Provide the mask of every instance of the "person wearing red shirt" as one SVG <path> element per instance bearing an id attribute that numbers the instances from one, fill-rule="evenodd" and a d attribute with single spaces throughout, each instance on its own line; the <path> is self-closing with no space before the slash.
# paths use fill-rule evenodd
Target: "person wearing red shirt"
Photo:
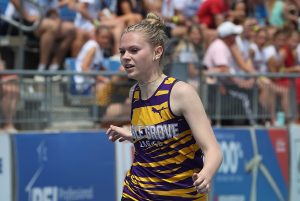
<path id="1" fill-rule="evenodd" d="M 205 0 L 200 6 L 198 9 L 197 14 L 199 22 L 209 28 L 214 29 L 220 24 L 224 21 L 224 17 L 229 10 L 229 7 L 231 0 Z"/>

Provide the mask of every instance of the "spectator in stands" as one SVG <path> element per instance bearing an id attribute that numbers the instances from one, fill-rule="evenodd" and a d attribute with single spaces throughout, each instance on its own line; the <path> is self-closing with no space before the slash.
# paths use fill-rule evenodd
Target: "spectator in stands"
<path id="1" fill-rule="evenodd" d="M 285 21 L 285 28 L 287 28 L 293 30 L 299 31 L 300 29 L 300 5 L 299 1 L 291 0 L 286 0 L 284 3 L 284 12 L 283 10 Z"/>
<path id="2" fill-rule="evenodd" d="M 267 61 L 266 56 L 264 49 L 267 46 L 269 38 L 267 29 L 262 27 L 256 27 L 256 29 L 254 39 L 250 46 L 250 52 L 249 54 L 252 60 L 254 68 L 255 68 L 258 73 L 268 73 Z M 270 114 L 270 121 L 271 125 L 274 125 L 276 117 L 274 103 L 275 105 L 275 99 L 274 95 L 279 95 L 281 99 L 284 99 L 287 94 L 283 93 L 280 91 L 275 83 L 269 79 L 268 78 L 268 82 L 260 82 L 259 85 L 260 89 L 259 102 L 264 109 Z M 258 79 L 259 81 L 267 79 L 265 77 L 261 76 Z"/>
<path id="3" fill-rule="evenodd" d="M 231 3 L 232 0 L 207 0 L 200 4 L 200 5 L 197 12 L 198 22 L 199 23 L 200 23 L 203 28 L 204 33 L 209 44 L 210 43 L 214 40 L 214 39 L 218 37 L 218 33 L 217 33 L 216 29 L 219 25 L 225 21 L 228 16 Z"/>
<path id="4" fill-rule="evenodd" d="M 75 20 L 74 18 L 74 23 L 76 27 L 76 37 L 72 45 L 72 54 L 71 52 L 72 57 L 76 57 L 81 48 L 83 44 L 91 38 L 95 36 L 95 27 L 99 25 L 100 24 L 99 19 L 99 15 L 101 10 L 101 6 L 100 1 L 90 0 L 79 0 L 77 1 L 69 1 L 68 5 L 70 9 L 75 11 L 76 13 Z"/>
<path id="5" fill-rule="evenodd" d="M 18 77 L 15 75 L 1 75 L 0 80 L 0 92 L 1 114 L 3 120 L 4 120 L 2 129 L 6 132 L 11 133 L 13 133 L 18 132 L 17 131 L 14 125 L 14 118 L 16 114 L 17 105 L 19 98 L 20 93 L 19 90 L 18 81 Z M 4 61 L 3 61 L 0 56 L 0 71 L 4 70 L 5 68 Z"/>
<path id="6" fill-rule="evenodd" d="M 236 36 L 242 33 L 244 27 L 236 25 L 229 21 L 226 21 L 220 25 L 217 29 L 218 35 L 219 37 L 212 42 L 209 46 L 205 54 L 204 59 L 204 65 L 208 68 L 208 72 L 227 73 L 235 74 L 239 73 L 252 72 L 254 71 L 246 65 L 239 66 L 236 58 L 237 54 L 242 55 L 242 54 L 236 46 Z M 227 79 L 222 78 L 219 81 L 221 85 L 220 89 L 222 94 L 228 94 L 234 98 L 240 100 L 244 108 L 246 114 L 251 124 L 253 124 L 253 114 L 250 105 L 250 101 L 248 95 L 245 91 L 251 89 L 254 85 L 254 79 L 245 79 L 238 77 L 231 77 Z M 225 87 L 224 83 L 225 84 L 230 87 Z"/>
<path id="7" fill-rule="evenodd" d="M 268 46 L 264 48 L 264 52 L 267 63 L 268 72 L 277 73 L 282 73 L 284 69 L 285 64 L 284 63 L 284 53 L 283 49 L 285 44 L 287 40 L 287 34 L 285 30 L 277 30 L 271 40 L 272 43 Z M 275 97 L 270 97 L 269 100 L 274 101 L 270 104 L 273 109 L 271 110 L 275 111 L 276 97 L 278 94 L 281 98 L 281 109 L 286 113 L 284 114 L 289 114 L 289 89 L 286 83 L 286 79 L 282 78 L 277 78 L 279 79 L 273 79 L 275 85 L 274 87 L 275 91 L 274 89 L 275 94 L 273 96 Z"/>
<path id="8" fill-rule="evenodd" d="M 284 12 L 284 1 L 278 0 L 268 0 L 264 3 L 266 3 L 266 7 L 268 12 L 268 22 L 271 23 L 269 24 L 278 28 L 282 28 L 283 27 L 285 23 Z"/>
<path id="9" fill-rule="evenodd" d="M 186 2 L 185 1 L 177 0 L 162 0 L 160 14 L 164 21 L 165 21 L 166 27 L 165 29 L 168 36 L 171 37 L 182 37 L 187 32 L 187 28 L 186 25 L 187 21 L 184 15 L 183 14 L 183 9 Z"/>
<path id="10" fill-rule="evenodd" d="M 287 43 L 283 45 L 282 51 L 284 63 L 284 68 L 281 69 L 282 72 L 293 73 L 300 73 L 300 66 L 297 62 L 297 46 L 299 45 L 300 39 L 299 32 L 295 30 L 293 30 L 287 34 L 287 39 L 288 37 Z M 297 103 L 300 107 L 300 78 L 296 78 L 294 83 L 296 88 L 296 97 Z M 282 84 L 290 89 L 291 87 L 292 80 L 290 79 L 281 79 L 280 82 Z"/>
<path id="11" fill-rule="evenodd" d="M 258 24 L 257 20 L 255 18 L 251 18 L 250 17 L 246 18 L 242 25 L 243 25 L 243 30 L 242 34 L 237 36 L 236 39 L 236 44 L 241 52 L 243 57 L 243 60 L 247 62 L 246 63 L 248 62 L 248 65 L 251 65 L 253 66 L 251 59 L 249 56 L 250 48 L 250 44 L 252 43 L 254 36 L 255 32 L 254 31 Z M 239 61 L 239 65 L 241 65 L 240 63 Z M 255 70 L 254 68 L 253 70 Z M 250 61 L 250 64 L 249 63 Z"/>
<path id="12" fill-rule="evenodd" d="M 247 0 L 247 6 L 248 16 L 253 17 L 257 20 L 259 25 L 261 26 L 265 26 L 267 24 L 267 20 L 268 14 L 265 2 L 265 0 Z"/>
<path id="13" fill-rule="evenodd" d="M 227 20 L 229 20 L 235 23 L 236 24 L 242 25 L 244 22 L 247 16 L 246 4 L 244 0 L 237 0 L 233 1 L 231 6 L 230 8 L 229 15 Z"/>
<path id="14" fill-rule="evenodd" d="M 136 13 L 133 8 L 133 6 L 131 2 L 131 0 L 121 0 L 117 2 L 116 13 L 113 13 L 107 10 L 106 11 L 102 11 L 100 15 L 100 23 L 107 26 L 111 27 L 114 36 L 114 40 L 115 44 L 114 51 L 116 53 L 118 52 L 119 44 L 119 40 L 121 36 L 122 30 L 126 27 L 131 25 L 137 23 L 142 20 L 142 16 L 140 13 Z"/>
<path id="15" fill-rule="evenodd" d="M 106 26 L 100 25 L 96 30 L 95 39 L 91 39 L 84 44 L 79 53 L 75 63 L 77 72 L 86 72 L 93 71 L 104 70 L 103 64 L 102 64 L 104 60 L 103 49 L 111 45 L 110 43 L 112 35 L 110 28 Z M 106 77 L 102 76 L 97 76 L 96 80 L 90 76 L 76 75 L 74 79 L 76 83 L 76 88 L 78 92 L 83 94 L 90 93 L 93 88 L 93 86 L 96 82 L 96 93 L 101 91 L 104 87 L 106 87 L 110 80 Z"/>
<path id="16" fill-rule="evenodd" d="M 264 50 L 264 49 L 268 43 L 269 38 L 267 29 L 262 27 L 257 27 L 257 29 L 255 32 L 255 36 L 253 41 L 250 45 L 250 50 L 249 54 L 252 60 L 254 68 L 255 68 L 257 72 L 262 73 L 266 73 L 268 72 L 266 56 Z"/>
<path id="17" fill-rule="evenodd" d="M 200 23 L 206 27 L 212 29 L 214 29 L 218 27 L 221 23 L 225 21 L 225 15 L 229 10 L 231 0 L 206 0 L 199 6 L 197 14 L 199 22 Z"/>
<path id="18" fill-rule="evenodd" d="M 197 13 L 198 9 L 204 0 L 186 0 L 185 2 L 184 0 L 184 5 L 182 10 L 183 16 L 184 14 L 185 19 L 189 20 L 192 23 L 198 23 Z"/>
<path id="19" fill-rule="evenodd" d="M 50 64 L 49 69 L 54 71 L 58 69 L 60 65 L 63 61 L 66 54 L 69 49 L 72 42 L 75 36 L 75 29 L 73 24 L 69 22 L 65 22 L 60 19 L 58 13 L 55 9 L 58 5 L 56 1 L 53 1 L 49 4 L 45 4 L 39 3 L 42 8 L 44 13 L 40 13 L 38 9 L 31 4 L 30 1 L 26 0 L 22 1 L 18 0 L 11 0 L 6 10 L 5 16 L 15 18 L 19 20 L 24 20 L 26 24 L 32 24 L 41 18 L 41 22 L 37 29 L 34 32 L 34 36 L 39 37 L 39 48 L 40 56 L 39 61 L 38 70 L 41 71 L 45 70 L 48 64 Z M 53 53 L 53 57 L 51 60 L 50 57 L 51 53 Z M 42 18 L 43 14 L 46 16 Z M 23 8 L 20 6 L 23 5 Z"/>
<path id="20" fill-rule="evenodd" d="M 192 24 L 188 29 L 186 36 L 181 39 L 175 49 L 173 57 L 176 62 L 183 63 L 187 64 L 187 76 L 188 76 L 186 81 L 197 89 L 198 89 L 199 85 L 200 71 L 203 66 L 202 64 L 205 48 L 205 42 L 203 33 L 199 24 Z M 176 68 L 176 64 L 174 67 Z"/>

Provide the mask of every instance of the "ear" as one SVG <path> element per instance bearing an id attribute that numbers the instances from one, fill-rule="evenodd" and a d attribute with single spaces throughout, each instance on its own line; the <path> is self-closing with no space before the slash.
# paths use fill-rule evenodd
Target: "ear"
<path id="1" fill-rule="evenodd" d="M 164 50 L 162 46 L 158 46 L 154 48 L 154 56 L 153 60 L 160 60 L 160 59 L 162 55 Z"/>

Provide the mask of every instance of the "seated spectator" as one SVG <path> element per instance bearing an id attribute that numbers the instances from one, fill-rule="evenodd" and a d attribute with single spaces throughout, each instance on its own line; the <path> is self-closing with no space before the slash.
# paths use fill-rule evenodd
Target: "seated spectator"
<path id="1" fill-rule="evenodd" d="M 287 40 L 287 36 L 286 31 L 282 30 L 277 30 L 273 36 L 271 40 L 271 44 L 268 46 L 264 48 L 264 52 L 267 63 L 267 66 L 268 72 L 277 73 L 282 73 L 282 69 L 285 65 L 284 64 L 284 55 L 283 50 L 285 43 Z M 274 85 L 275 83 L 273 97 L 269 97 L 269 100 L 273 102 L 269 103 L 271 108 L 273 108 L 272 111 L 275 111 L 276 103 L 276 96 L 280 96 L 281 98 L 281 108 L 287 116 L 289 113 L 289 89 L 285 78 L 276 78 L 278 79 L 273 79 Z"/>
<path id="2" fill-rule="evenodd" d="M 276 113 L 275 106 L 276 100 L 276 96 L 280 96 L 281 101 L 282 99 L 282 105 L 286 101 L 287 97 L 287 91 L 282 90 L 272 81 L 268 78 L 268 82 L 260 82 L 259 85 L 260 89 L 259 102 L 264 109 L 270 114 L 270 121 L 271 125 L 275 125 Z M 265 48 L 268 44 L 269 37 L 268 32 L 266 28 L 261 28 L 261 27 L 256 30 L 254 39 L 250 46 L 250 56 L 253 62 L 253 65 L 258 73 L 268 73 L 267 60 Z M 265 77 L 259 77 L 258 81 L 265 80 Z"/>
<path id="3" fill-rule="evenodd" d="M 283 27 L 285 23 L 284 12 L 284 1 L 278 0 L 269 0 L 264 3 L 266 3 L 266 7 L 268 12 L 268 20 L 269 24 L 278 28 L 282 28 Z"/>
<path id="4" fill-rule="evenodd" d="M 202 2 L 198 8 L 197 15 L 198 19 L 198 23 L 200 23 L 204 32 L 205 37 L 206 36 L 208 43 L 211 43 L 214 39 L 218 37 L 218 34 L 216 30 L 217 27 L 226 20 L 226 14 L 230 12 L 229 11 L 230 5 L 232 0 L 207 0 L 203 2 Z"/>
<path id="5" fill-rule="evenodd" d="M 11 133 L 13 133 L 18 132 L 17 131 L 14 125 L 14 118 L 16 114 L 17 105 L 19 98 L 20 93 L 19 90 L 18 81 L 18 77 L 15 75 L 1 75 L 0 80 L 0 96 L 1 112 L 1 116 L 4 121 L 3 120 L 3 125 L 2 129 L 6 132 Z M 4 62 L 0 56 L 0 71 L 1 71 L 5 69 Z"/>
<path id="6" fill-rule="evenodd" d="M 203 58 L 205 49 L 205 41 L 200 25 L 196 24 L 193 24 L 193 25 L 189 27 L 188 32 L 185 37 L 183 37 L 175 48 L 174 54 L 173 56 L 175 61 L 179 63 L 183 63 L 187 64 L 187 80 L 185 80 L 197 89 L 199 88 L 200 71 L 203 66 L 202 63 Z M 176 63 L 173 67 L 176 72 Z"/>
<path id="7" fill-rule="evenodd" d="M 183 10 L 185 3 L 185 1 L 177 0 L 162 0 L 161 7 L 159 12 L 161 17 L 165 22 L 166 27 L 165 30 L 168 37 L 182 37 L 187 31 L 187 20 L 183 14 Z"/>
<path id="8" fill-rule="evenodd" d="M 294 73 L 299 73 L 300 71 L 300 66 L 297 62 L 297 46 L 299 45 L 300 39 L 299 32 L 295 30 L 291 30 L 287 35 L 287 43 L 283 46 L 281 50 L 282 52 L 284 63 L 284 68 L 281 69 L 281 72 Z M 280 83 L 282 83 L 290 89 L 291 87 L 292 81 L 296 81 L 294 82 L 296 89 L 296 101 L 299 107 L 300 105 L 300 78 L 296 78 L 295 80 L 289 79 L 281 79 Z"/>
<path id="9" fill-rule="evenodd" d="M 38 70 L 41 71 L 45 70 L 48 64 L 50 64 L 49 69 L 54 71 L 58 69 L 60 65 L 63 61 L 68 50 L 75 36 L 75 29 L 73 24 L 69 22 L 65 22 L 60 19 L 58 13 L 55 8 L 58 6 L 54 0 L 49 4 L 44 4 L 40 3 L 44 13 L 39 13 L 39 10 L 35 7 L 27 0 L 22 1 L 23 8 L 21 8 L 21 0 L 11 0 L 6 10 L 5 14 L 7 17 L 14 18 L 21 21 L 22 20 L 27 24 L 32 24 L 38 20 L 44 15 L 38 28 L 34 31 L 33 35 L 39 38 L 39 61 Z M 52 59 L 50 59 L 51 52 L 53 55 Z"/>
<path id="10" fill-rule="evenodd" d="M 125 27 L 135 24 L 142 20 L 142 16 L 140 13 L 136 13 L 133 8 L 133 6 L 131 2 L 131 0 L 121 0 L 117 2 L 116 13 L 113 13 L 107 9 L 102 11 L 100 14 L 100 24 L 111 27 L 113 32 L 115 45 L 114 50 L 115 55 L 118 51 L 119 45 L 119 41 L 122 33 Z"/>
<path id="11" fill-rule="evenodd" d="M 226 20 L 229 20 L 236 24 L 241 25 L 243 24 L 247 16 L 246 15 L 247 10 L 245 1 L 243 0 L 234 0 L 232 4 L 230 9 L 228 19 Z"/>
<path id="12" fill-rule="evenodd" d="M 199 23 L 210 29 L 216 29 L 221 23 L 225 21 L 225 13 L 229 11 L 231 0 L 206 0 L 199 6 L 197 14 Z"/>
<path id="13" fill-rule="evenodd" d="M 198 23 L 197 14 L 198 9 L 200 6 L 204 1 L 202 0 L 186 0 L 183 7 L 182 12 L 185 18 L 186 19 L 190 21 L 192 23 Z"/>
<path id="14" fill-rule="evenodd" d="M 236 36 L 242 33 L 244 27 L 236 25 L 228 21 L 221 24 L 217 29 L 218 35 L 219 37 L 212 42 L 209 46 L 205 54 L 203 61 L 209 72 L 226 73 L 238 74 L 236 73 L 246 73 L 253 69 L 243 69 L 247 65 L 239 66 L 237 63 L 236 56 L 236 51 L 239 51 L 238 47 L 232 50 L 232 46 L 236 46 Z M 245 79 L 238 77 L 231 77 L 227 79 L 223 78 L 217 81 L 221 83 L 220 90 L 220 94 L 228 94 L 232 97 L 236 99 L 240 100 L 246 114 L 250 123 L 254 124 L 253 114 L 250 105 L 250 100 L 247 93 L 243 91 L 251 89 L 254 85 L 254 79 Z M 225 84 L 227 85 L 230 84 L 230 87 L 226 87 Z M 240 51 L 238 55 L 243 55 Z"/>
<path id="15" fill-rule="evenodd" d="M 298 1 L 292 0 L 286 0 L 284 3 L 284 12 L 283 10 L 285 21 L 285 28 L 292 30 L 299 31 L 300 29 L 300 23 L 299 25 L 300 19 L 300 4 Z"/>
<path id="16" fill-rule="evenodd" d="M 110 44 L 112 34 L 109 27 L 101 25 L 96 29 L 95 34 L 95 39 L 91 39 L 85 43 L 81 49 L 75 62 L 77 72 L 85 72 L 103 70 L 102 62 L 104 61 L 104 49 L 112 44 Z M 90 76 L 86 76 L 78 75 L 74 79 L 76 84 L 76 88 L 79 92 L 84 93 L 93 89 L 93 85 L 96 84 L 96 91 L 101 91 L 106 85 L 109 81 L 108 77 L 101 76 L 97 76 L 95 79 Z"/>
<path id="17" fill-rule="evenodd" d="M 74 22 L 76 29 L 76 37 L 72 45 L 72 49 L 71 53 L 72 57 L 76 57 L 81 48 L 83 44 L 91 38 L 95 36 L 95 27 L 99 25 L 99 15 L 102 7 L 99 1 L 91 0 L 79 0 L 77 1 L 69 1 L 68 6 L 70 9 L 75 11 L 76 13 L 75 17 Z"/>

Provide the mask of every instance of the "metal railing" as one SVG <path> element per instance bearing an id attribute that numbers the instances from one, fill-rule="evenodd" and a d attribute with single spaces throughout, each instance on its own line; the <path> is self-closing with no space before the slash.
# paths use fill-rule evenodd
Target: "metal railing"
<path id="1" fill-rule="evenodd" d="M 235 124 L 248 124 L 252 125 L 265 124 L 286 124 L 290 122 L 296 122 L 299 117 L 299 112 L 297 100 L 297 85 L 296 80 L 300 78 L 300 73 L 282 74 L 275 73 L 255 74 L 240 74 L 234 75 L 230 74 L 206 73 L 201 77 L 200 93 L 205 107 L 209 116 L 217 125 L 221 125 L 223 120 Z M 231 81 L 232 78 L 237 78 L 245 80 L 249 79 L 253 80 L 253 83 L 246 87 L 244 86 L 240 86 Z M 284 122 L 278 122 L 278 115 L 283 115 L 284 120 L 279 120 Z M 207 82 L 207 79 L 212 79 L 219 80 L 214 83 Z M 269 79 L 267 82 L 265 78 Z"/>
<path id="2" fill-rule="evenodd" d="M 69 71 L 49 72 L 44 72 L 16 70 L 17 71 L 4 71 L 0 72 L 1 77 L 13 74 L 18 76 L 17 84 L 19 88 L 20 98 L 17 105 L 17 110 L 14 121 L 18 129 L 23 130 L 49 129 L 57 125 L 62 124 L 67 128 L 73 128 L 80 129 L 80 125 L 87 126 L 92 128 L 96 125 L 103 123 L 106 110 L 112 103 L 124 103 L 128 95 L 129 90 L 135 81 L 128 80 L 125 73 L 105 71 L 101 72 L 77 73 Z M 300 78 L 300 74 L 287 74 L 283 75 L 273 74 L 264 74 L 264 76 L 272 79 L 287 78 L 289 81 L 289 86 L 285 97 L 288 102 L 288 108 L 284 108 L 280 95 L 271 92 L 279 86 L 257 85 L 257 81 L 263 74 L 250 75 L 235 75 L 235 77 L 243 78 L 250 77 L 255 80 L 253 86 L 247 89 L 238 87 L 229 82 L 224 81 L 211 84 L 206 82 L 208 77 L 215 77 L 219 80 L 225 80 L 233 76 L 229 74 L 204 74 L 199 79 L 200 84 L 199 93 L 210 120 L 217 125 L 223 125 L 227 123 L 245 125 L 243 124 L 259 125 L 276 119 L 276 115 L 280 112 L 284 112 L 285 123 L 299 119 L 298 107 L 296 99 L 296 86 L 295 79 Z M 91 77 L 93 81 L 99 75 L 110 77 L 119 77 L 118 81 L 110 83 L 111 85 L 108 91 L 96 91 L 96 83 L 91 83 L 91 90 L 85 94 L 74 92 L 74 84 L 72 80 L 75 75 L 79 75 Z M 107 120 L 111 122 L 128 122 L 129 116 L 116 116 Z M 41 81 L 36 81 L 34 77 L 38 75 L 45 78 Z M 267 93 L 265 100 L 260 98 L 263 91 Z M 268 107 L 269 102 L 273 99 L 274 107 Z M 2 114 L 0 120 L 0 124 L 5 122 Z M 1 81 L 1 88 L 7 83 Z M 268 102 L 264 107 L 264 101 Z M 221 88 L 225 87 L 225 91 Z"/>

